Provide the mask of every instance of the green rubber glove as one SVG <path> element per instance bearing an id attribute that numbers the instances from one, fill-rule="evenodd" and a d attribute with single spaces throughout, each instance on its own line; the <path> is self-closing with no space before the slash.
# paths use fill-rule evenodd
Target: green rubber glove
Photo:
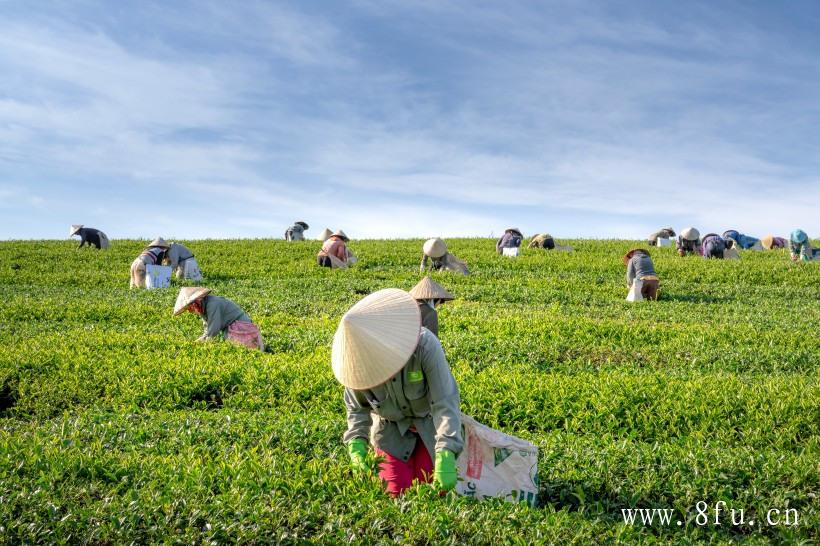
<path id="1" fill-rule="evenodd" d="M 446 449 L 442 449 L 436 452 L 434 476 L 434 482 L 441 490 L 451 490 L 455 488 L 457 481 L 457 473 L 455 455 L 452 451 Z"/>
<path id="2" fill-rule="evenodd" d="M 355 438 L 347 444 L 348 452 L 354 472 L 365 472 L 369 470 L 366 460 L 368 448 L 365 440 L 361 438 Z"/>

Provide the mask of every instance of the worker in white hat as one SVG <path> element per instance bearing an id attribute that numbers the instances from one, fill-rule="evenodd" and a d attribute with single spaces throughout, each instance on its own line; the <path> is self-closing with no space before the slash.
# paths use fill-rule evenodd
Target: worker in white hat
<path id="1" fill-rule="evenodd" d="M 70 237 L 76 235 L 80 235 L 80 243 L 78 248 L 80 248 L 87 244 L 89 247 L 93 246 L 99 249 L 106 249 L 110 247 L 110 242 L 105 233 L 98 229 L 82 226 L 84 225 L 70 225 Z"/>
<path id="2" fill-rule="evenodd" d="M 304 235 L 304 231 L 308 230 L 309 226 L 306 222 L 302 221 L 297 221 L 285 231 L 285 240 L 290 241 L 301 241 L 305 239 Z"/>
<path id="3" fill-rule="evenodd" d="M 693 227 L 689 227 L 683 230 L 682 230 L 676 241 L 676 246 L 678 254 L 682 257 L 688 254 L 702 255 L 702 249 L 699 231 Z"/>
<path id="4" fill-rule="evenodd" d="M 317 256 L 317 264 L 324 267 L 341 268 L 346 268 L 356 262 L 355 256 L 347 246 L 349 239 L 343 230 L 336 230 L 328 239 L 324 241 L 323 245 Z"/>
<path id="5" fill-rule="evenodd" d="M 145 288 L 146 268 L 147 265 L 159 265 L 163 262 L 170 247 L 166 241 L 161 237 L 157 237 L 146 246 L 144 251 L 133 261 L 130 268 L 131 276 L 130 288 Z"/>
<path id="6" fill-rule="evenodd" d="M 378 474 L 386 483 L 387 491 L 395 497 L 411 486 L 414 481 L 432 482 L 441 490 L 454 489 L 457 479 L 456 458 L 463 448 L 459 391 L 439 341 L 430 331 L 421 326 L 418 306 L 411 295 L 400 289 L 383 289 L 363 298 L 344 315 L 334 336 L 332 352 L 332 366 L 334 375 L 345 388 L 344 399 L 347 410 L 347 430 L 343 436 L 355 472 L 367 471 L 369 467 L 367 453 L 374 413 L 378 418 L 378 425 L 373 430 L 372 438 L 376 454 L 382 458 Z"/>
<path id="7" fill-rule="evenodd" d="M 198 263 L 191 250 L 181 243 L 171 242 L 163 260 L 162 264 L 172 267 L 178 279 L 187 279 L 197 282 L 202 280 L 202 275 Z"/>
<path id="8" fill-rule="evenodd" d="M 501 238 L 499 238 L 496 244 L 496 249 L 498 255 L 502 254 L 504 248 L 519 248 L 523 240 L 523 235 L 518 228 L 507 228 Z"/>
<path id="9" fill-rule="evenodd" d="M 409 294 L 416 300 L 421 314 L 422 325 L 438 337 L 439 333 L 438 315 L 436 307 L 444 302 L 453 300 L 454 296 L 441 285 L 428 276 L 426 276 L 410 290 Z"/>
<path id="10" fill-rule="evenodd" d="M 457 258 L 449 252 L 446 243 L 440 238 L 436 237 L 427 240 L 423 245 L 423 250 L 420 268 L 420 273 L 426 273 L 428 266 L 428 261 L 431 262 L 429 266 L 431 270 L 444 270 L 461 273 L 465 275 L 469 274 L 466 262 Z"/>
<path id="11" fill-rule="evenodd" d="M 265 346 L 259 329 L 252 321 L 245 311 L 231 300 L 210 294 L 210 289 L 202 287 L 182 287 L 178 295 L 174 309 L 174 316 L 181 314 L 187 310 L 200 316 L 204 325 L 204 333 L 196 341 L 204 341 L 223 337 L 227 340 L 251 348 L 264 350 Z"/>

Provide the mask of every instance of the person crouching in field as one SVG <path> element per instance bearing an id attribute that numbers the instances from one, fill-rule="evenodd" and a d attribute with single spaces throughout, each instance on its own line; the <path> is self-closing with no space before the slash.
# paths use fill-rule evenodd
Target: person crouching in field
<path id="1" fill-rule="evenodd" d="M 342 268 L 346 268 L 356 262 L 355 257 L 345 244 L 350 240 L 341 229 L 334 233 L 324 242 L 322 247 L 317 256 L 317 264 L 324 267 Z"/>
<path id="2" fill-rule="evenodd" d="M 305 239 L 304 235 L 304 231 L 308 230 L 309 226 L 306 222 L 302 221 L 296 221 L 294 225 L 288 228 L 285 233 L 285 240 L 290 241 L 301 241 Z"/>
<path id="3" fill-rule="evenodd" d="M 162 264 L 171 266 L 174 270 L 175 274 L 178 279 L 187 279 L 197 282 L 202 280 L 202 275 L 197 262 L 192 252 L 185 245 L 171 241 Z"/>
<path id="4" fill-rule="evenodd" d="M 754 237 L 741 233 L 736 230 L 727 230 L 722 234 L 722 238 L 728 243 L 730 240 L 735 242 L 736 248 L 745 249 L 762 250 L 763 246 L 760 240 Z"/>
<path id="5" fill-rule="evenodd" d="M 516 228 L 508 228 L 502 236 L 496 243 L 496 251 L 499 255 L 503 254 L 503 249 L 508 248 L 519 248 L 523 240 L 523 234 Z"/>
<path id="6" fill-rule="evenodd" d="M 344 400 L 347 412 L 347 431 L 342 435 L 355 473 L 371 471 L 368 456 L 368 439 L 372 437 L 376 455 L 382 458 L 377 471 L 391 496 L 399 496 L 415 482 L 432 483 L 440 490 L 452 490 L 457 482 L 456 458 L 463 448 L 459 390 L 439 341 L 429 330 L 421 326 L 418 306 L 411 295 L 400 289 L 383 289 L 363 298 L 342 317 L 333 340 L 332 367 L 336 379 L 345 387 Z M 373 427 L 375 413 L 378 425 Z"/>
<path id="7" fill-rule="evenodd" d="M 682 231 L 676 242 L 676 247 L 678 255 L 682 257 L 688 254 L 695 254 L 700 255 L 702 250 L 699 231 L 691 226 Z"/>
<path id="8" fill-rule="evenodd" d="M 714 233 L 709 233 L 702 238 L 702 254 L 704 258 L 724 259 L 724 253 L 727 247 L 726 242 L 722 237 Z"/>
<path id="9" fill-rule="evenodd" d="M 234 343 L 255 349 L 264 350 L 265 346 L 260 331 L 243 309 L 229 299 L 217 296 L 210 295 L 210 289 L 199 287 L 182 287 L 178 295 L 174 309 L 174 317 L 187 310 L 200 316 L 204 325 L 204 333 L 195 341 L 199 342 L 221 337 Z"/>
<path id="10" fill-rule="evenodd" d="M 771 250 L 785 248 L 788 242 L 785 238 L 781 237 L 777 237 L 772 235 L 767 235 L 761 239 L 761 243 L 764 249 Z"/>
<path id="11" fill-rule="evenodd" d="M 467 276 L 469 272 L 466 262 L 457 258 L 449 252 L 445 243 L 441 238 L 430 238 L 423 245 L 423 252 L 420 267 L 420 273 L 426 273 L 428 266 L 428 261 L 431 262 L 429 266 L 431 270 L 445 270 L 460 273 Z"/>
<path id="12" fill-rule="evenodd" d="M 626 275 L 627 287 L 631 289 L 636 279 L 642 281 L 641 294 L 644 299 L 657 300 L 657 294 L 659 286 L 659 280 L 654 269 L 654 266 L 648 251 L 639 248 L 631 250 L 624 255 L 623 260 L 627 268 Z"/>
<path id="13" fill-rule="evenodd" d="M 438 312 L 437 314 L 436 306 L 444 302 L 453 300 L 454 296 L 450 293 L 442 286 L 427 276 L 414 286 L 409 293 L 416 301 L 420 311 L 421 315 L 422 326 L 428 329 L 438 338 L 439 333 Z"/>
<path id="14" fill-rule="evenodd" d="M 76 235 L 80 235 L 80 241 L 78 249 L 87 244 L 89 247 L 93 246 L 99 249 L 106 249 L 110 247 L 110 242 L 106 234 L 100 230 L 93 228 L 85 227 L 82 225 L 71 225 L 70 230 L 70 237 Z"/>
<path id="15" fill-rule="evenodd" d="M 789 247 L 791 259 L 793 261 L 810 261 L 816 259 L 820 259 L 820 249 L 814 249 L 812 248 L 807 235 L 802 229 L 796 229 L 790 234 Z"/>
<path id="16" fill-rule="evenodd" d="M 653 233 L 648 237 L 647 242 L 650 246 L 659 246 L 658 239 L 670 239 L 675 238 L 676 234 L 672 227 L 667 227 Z"/>
<path id="17" fill-rule="evenodd" d="M 528 248 L 537 248 L 551 250 L 555 249 L 556 245 L 554 240 L 552 236 L 548 234 L 536 234 L 531 240 L 528 245 Z"/>
<path id="18" fill-rule="evenodd" d="M 144 251 L 132 262 L 130 270 L 131 274 L 130 288 L 146 288 L 146 265 L 157 265 L 162 263 L 166 256 L 167 251 L 170 247 L 166 241 L 160 237 L 158 237 L 147 245 Z"/>

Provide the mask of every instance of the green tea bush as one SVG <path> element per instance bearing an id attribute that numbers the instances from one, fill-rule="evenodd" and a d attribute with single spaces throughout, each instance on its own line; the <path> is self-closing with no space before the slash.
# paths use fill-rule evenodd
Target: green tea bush
<path id="1" fill-rule="evenodd" d="M 117 240 L 109 251 L 77 250 L 71 241 L 0 242 L 0 543 L 403 543 L 470 544 L 713 543 L 815 543 L 820 529 L 820 385 L 818 381 L 820 270 L 815 264 L 791 264 L 785 251 L 743 252 L 741 262 L 680 258 L 669 248 L 650 250 L 661 280 L 661 301 L 628 304 L 621 256 L 636 242 L 573 240 L 573 254 L 525 249 L 517 260 L 497 256 L 490 239 L 451 239 L 450 251 L 469 262 L 471 276 L 434 273 L 434 277 L 458 297 L 440 308 L 440 337 L 461 390 L 463 410 L 483 423 L 534 442 L 540 449 L 540 495 L 537 507 L 437 495 L 430 487 L 417 487 L 399 499 L 387 498 L 375 478 L 352 475 L 341 439 L 345 426 L 342 390 L 330 371 L 330 343 L 340 316 L 363 295 L 384 287 L 410 288 L 418 281 L 421 240 L 351 242 L 361 262 L 348 271 L 316 267 L 317 241 L 191 241 L 210 289 L 239 303 L 260 326 L 270 351 L 263 353 L 223 343 L 194 344 L 203 327 L 194 315 L 171 316 L 176 290 L 128 290 L 128 267 L 143 243 Z M 698 525 L 695 508 L 699 501 L 741 509 L 761 523 L 770 508 L 798 510 L 798 526 L 735 526 L 724 512 L 722 525 Z M 683 525 L 625 525 L 623 508 L 673 508 Z"/>

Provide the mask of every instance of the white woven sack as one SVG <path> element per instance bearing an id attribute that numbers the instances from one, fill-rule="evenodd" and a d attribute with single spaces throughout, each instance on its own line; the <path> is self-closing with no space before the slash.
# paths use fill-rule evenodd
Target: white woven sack
<path id="1" fill-rule="evenodd" d="M 642 291 L 643 282 L 639 279 L 635 279 L 627 295 L 626 300 L 632 302 L 638 302 L 643 300 Z"/>
<path id="2" fill-rule="evenodd" d="M 531 505 L 535 505 L 538 493 L 538 448 L 529 442 L 490 428 L 477 422 L 473 418 L 462 413 L 461 417 L 464 434 L 464 449 L 456 460 L 459 480 L 455 489 L 459 494 L 479 499 L 488 498 L 502 498 L 510 502 L 526 502 Z"/>
<path id="3" fill-rule="evenodd" d="M 667 247 L 672 245 L 672 241 L 668 238 L 658 238 L 657 241 L 657 246 L 660 247 Z"/>
<path id="4" fill-rule="evenodd" d="M 107 249 L 111 247 L 110 241 L 106 234 L 100 231 L 99 233 L 100 243 L 101 244 L 100 248 L 103 249 Z"/>
<path id="5" fill-rule="evenodd" d="M 169 266 L 155 265 L 146 265 L 146 271 L 145 284 L 147 289 L 164 288 L 170 287 L 170 281 L 172 272 L 172 268 Z"/>
<path id="6" fill-rule="evenodd" d="M 201 281 L 203 278 L 202 273 L 194 256 L 183 261 L 183 278 L 196 282 Z"/>
<path id="7" fill-rule="evenodd" d="M 740 256 L 738 250 L 735 248 L 728 248 L 724 250 L 724 256 L 723 256 L 725 260 L 739 260 Z"/>
<path id="8" fill-rule="evenodd" d="M 502 251 L 503 255 L 509 257 L 515 257 L 519 256 L 519 248 L 517 247 L 506 247 L 502 249 Z"/>

